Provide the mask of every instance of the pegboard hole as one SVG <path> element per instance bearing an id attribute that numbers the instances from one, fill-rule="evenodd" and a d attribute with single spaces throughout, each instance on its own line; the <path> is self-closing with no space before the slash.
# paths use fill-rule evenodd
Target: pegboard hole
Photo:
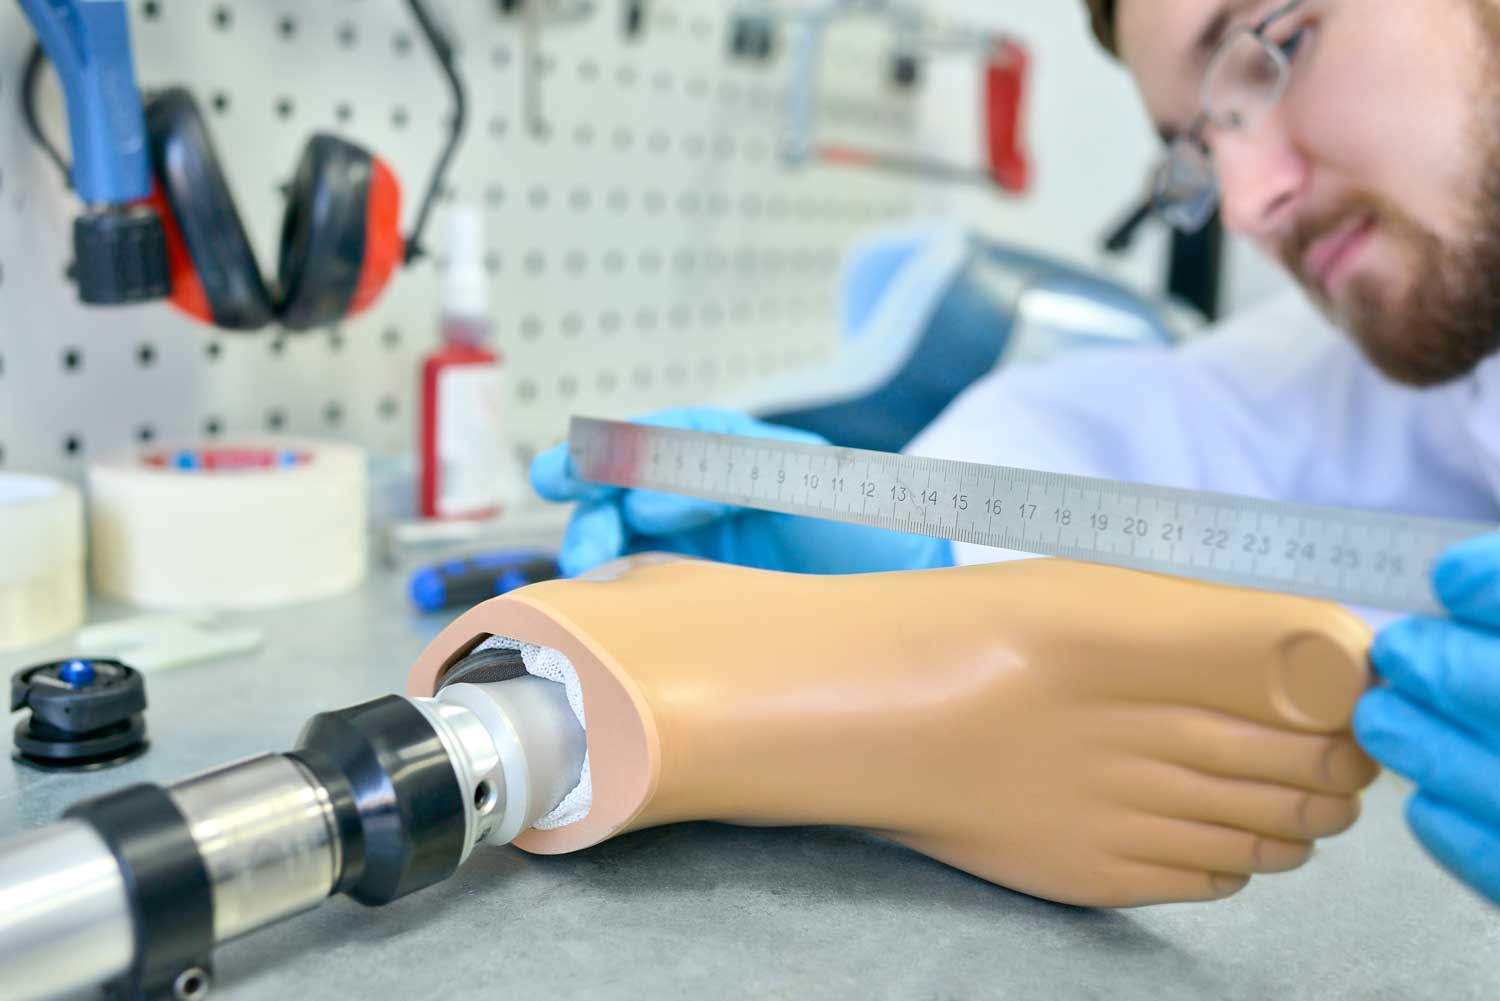
<path id="1" fill-rule="evenodd" d="M 84 358 L 82 350 L 77 348 L 70 348 L 65 350 L 62 356 L 62 364 L 65 371 L 77 373 L 82 370 Z"/>
<path id="2" fill-rule="evenodd" d="M 385 420 L 392 420 L 399 416 L 400 410 L 399 401 L 393 395 L 386 395 L 379 402 L 377 408 L 377 412 L 380 417 Z"/>
<path id="3" fill-rule="evenodd" d="M 266 420 L 267 429 L 273 432 L 279 432 L 283 430 L 286 423 L 286 414 L 277 408 L 267 413 Z"/>
<path id="4" fill-rule="evenodd" d="M 292 99 L 286 95 L 277 100 L 275 107 L 275 112 L 278 118 L 285 120 L 291 118 L 295 110 L 295 105 Z"/>
<path id="5" fill-rule="evenodd" d="M 144 444 L 148 444 L 155 440 L 156 436 L 156 431 L 152 425 L 141 425 L 136 432 L 136 438 L 139 443 Z"/>
<path id="6" fill-rule="evenodd" d="M 141 10 L 144 17 L 149 20 L 154 20 L 158 18 L 161 12 L 161 4 L 155 0 L 144 0 L 141 6 Z"/>
<path id="7" fill-rule="evenodd" d="M 212 20 L 215 28 L 221 31 L 227 31 L 232 27 L 233 21 L 233 17 L 232 12 L 228 5 L 221 4 L 216 6 L 213 12 Z"/>
<path id="8" fill-rule="evenodd" d="M 358 39 L 358 30 L 356 25 L 351 22 L 345 22 L 338 27 L 337 38 L 340 46 L 347 49 L 356 46 Z"/>
<path id="9" fill-rule="evenodd" d="M 277 27 L 279 33 L 283 39 L 290 39 L 296 36 L 298 28 L 296 18 L 290 15 L 285 15 L 279 19 Z"/>
<path id="10" fill-rule="evenodd" d="M 222 357 L 223 349 L 222 343 L 217 340 L 212 340 L 205 346 L 205 352 L 208 358 L 212 362 L 217 361 Z"/>
<path id="11" fill-rule="evenodd" d="M 401 338 L 401 333 L 399 329 L 394 327 L 387 327 L 382 334 L 382 340 L 385 346 L 389 349 L 395 349 L 400 346 Z"/>
<path id="12" fill-rule="evenodd" d="M 156 360 L 157 355 L 155 347 L 150 342 L 139 346 L 136 357 L 138 365 L 143 368 L 148 368 L 152 366 Z"/>
<path id="13" fill-rule="evenodd" d="M 71 458 L 75 458 L 82 454 L 84 448 L 84 444 L 82 436 L 78 434 L 70 434 L 64 438 L 63 445 L 63 452 L 66 457 Z"/>
<path id="14" fill-rule="evenodd" d="M 223 431 L 223 423 L 221 419 L 217 417 L 209 417 L 204 424 L 204 432 L 207 437 L 214 438 L 218 437 Z"/>
<path id="15" fill-rule="evenodd" d="M 215 112 L 222 115 L 228 112 L 230 105 L 230 99 L 228 94 L 222 91 L 216 91 L 211 99 L 211 106 Z"/>
<path id="16" fill-rule="evenodd" d="M 343 417 L 343 409 L 341 404 L 335 401 L 331 401 L 325 405 L 323 412 L 324 422 L 330 426 L 335 426 L 341 424 Z"/>

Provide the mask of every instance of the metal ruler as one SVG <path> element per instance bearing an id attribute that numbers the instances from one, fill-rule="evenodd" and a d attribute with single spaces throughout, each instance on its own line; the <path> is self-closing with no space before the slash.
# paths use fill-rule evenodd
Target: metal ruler
<path id="1" fill-rule="evenodd" d="M 1313 506 L 956 461 L 663 428 L 574 417 L 568 441 L 578 474 L 591 482 L 686 495 L 754 509 L 840 521 L 1005 549 L 1112 565 L 1202 580 L 1421 614 L 1442 614 L 1429 582 L 1431 565 L 1449 545 L 1499 529 L 1497 525 Z"/>

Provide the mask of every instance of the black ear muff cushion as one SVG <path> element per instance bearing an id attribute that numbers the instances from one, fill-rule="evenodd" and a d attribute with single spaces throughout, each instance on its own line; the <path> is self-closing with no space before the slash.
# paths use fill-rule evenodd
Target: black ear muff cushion
<path id="1" fill-rule="evenodd" d="M 190 92 L 174 87 L 152 98 L 145 112 L 154 171 L 182 235 L 195 271 L 204 289 L 214 324 L 231 329 L 250 330 L 266 325 L 274 318 L 273 305 L 218 160 L 204 120 Z"/>
<path id="2" fill-rule="evenodd" d="M 372 156 L 362 148 L 332 136 L 319 134 L 309 142 L 294 176 L 282 232 L 279 272 L 280 301 L 278 311 L 282 323 L 291 330 L 304 330 L 334 324 L 348 312 L 357 290 L 366 251 L 366 213 L 373 170 Z"/>

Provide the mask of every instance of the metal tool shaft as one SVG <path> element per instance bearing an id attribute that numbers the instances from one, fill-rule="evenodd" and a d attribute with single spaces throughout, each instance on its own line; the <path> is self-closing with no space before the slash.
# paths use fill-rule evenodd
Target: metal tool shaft
<path id="1" fill-rule="evenodd" d="M 313 718 L 294 752 L 256 757 L 186 779 L 170 787 L 137 786 L 75 806 L 64 821 L 0 844 L 0 1001 L 32 1001 L 106 985 L 121 999 L 172 997 L 179 1001 L 199 1001 L 211 987 L 213 946 L 315 907 L 338 891 L 369 905 L 386 903 L 449 877 L 481 841 L 506 844 L 556 805 L 578 782 L 584 755 L 583 735 L 560 684 L 525 676 L 487 684 L 455 683 L 431 700 L 388 697 Z"/>
<path id="2" fill-rule="evenodd" d="M 81 821 L 70 820 L 27 832 L 0 849 L 0 1001 L 47 997 L 114 979 L 128 967 L 134 951 L 129 895 L 116 859 L 97 831 Z"/>

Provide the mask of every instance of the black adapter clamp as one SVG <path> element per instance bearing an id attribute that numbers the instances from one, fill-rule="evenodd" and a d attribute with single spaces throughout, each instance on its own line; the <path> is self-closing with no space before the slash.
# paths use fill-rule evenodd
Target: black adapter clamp
<path id="1" fill-rule="evenodd" d="M 73 806 L 63 816 L 90 824 L 114 854 L 127 888 L 135 946 L 133 963 L 120 978 L 104 986 L 104 996 L 112 1001 L 199 1001 L 207 995 L 212 981 L 212 954 L 215 943 L 212 883 L 189 824 L 166 791 L 155 785 L 139 785 Z"/>
<path id="2" fill-rule="evenodd" d="M 119 661 L 71 659 L 26 668 L 12 676 L 10 710 L 14 713 L 28 708 L 31 714 L 15 725 L 15 761 L 42 770 L 81 770 L 102 768 L 126 762 L 144 752 L 148 746 L 144 714 L 147 704 L 144 680 L 138 672 Z"/>

